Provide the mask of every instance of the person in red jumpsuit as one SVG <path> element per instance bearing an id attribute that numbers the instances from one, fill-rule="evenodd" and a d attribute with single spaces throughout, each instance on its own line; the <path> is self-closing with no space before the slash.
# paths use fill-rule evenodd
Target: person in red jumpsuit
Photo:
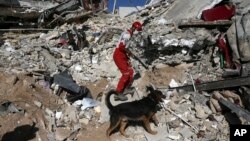
<path id="1" fill-rule="evenodd" d="M 127 30 L 122 33 L 119 41 L 116 47 L 113 55 L 113 59 L 118 68 L 122 74 L 122 75 L 117 85 L 116 90 L 118 94 L 115 98 L 117 100 L 125 101 L 128 100 L 128 99 L 123 92 L 124 92 L 125 89 L 130 89 L 128 88 L 132 85 L 133 79 L 134 71 L 130 63 L 130 59 L 129 58 L 132 54 L 130 50 L 128 49 L 129 45 L 129 41 L 135 31 L 141 31 L 142 29 L 142 24 L 139 22 L 134 22 L 131 28 Z"/>

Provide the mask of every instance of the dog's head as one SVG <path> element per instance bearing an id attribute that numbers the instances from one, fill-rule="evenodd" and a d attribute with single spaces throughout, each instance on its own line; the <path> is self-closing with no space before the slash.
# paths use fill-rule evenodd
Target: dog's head
<path id="1" fill-rule="evenodd" d="M 148 89 L 146 90 L 150 92 L 148 96 L 154 100 L 154 101 L 158 103 L 163 102 L 163 100 L 167 97 L 160 91 L 155 89 L 151 86 L 147 86 L 146 88 Z"/>

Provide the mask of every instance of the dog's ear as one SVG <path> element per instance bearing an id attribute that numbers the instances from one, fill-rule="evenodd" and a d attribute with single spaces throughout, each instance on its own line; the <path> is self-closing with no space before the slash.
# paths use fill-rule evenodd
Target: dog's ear
<path id="1" fill-rule="evenodd" d="M 151 82 L 150 85 L 146 86 L 147 93 L 149 90 L 150 93 L 154 91 L 155 89 L 155 87 Z"/>
<path id="2" fill-rule="evenodd" d="M 157 97 L 159 100 L 159 101 L 163 102 L 163 100 L 161 100 L 166 98 L 166 96 L 161 92 L 163 91 L 155 90 L 154 93 Z"/>
<path id="3" fill-rule="evenodd" d="M 151 93 L 152 92 L 154 91 L 154 88 L 151 86 L 146 86 L 146 91 Z"/>

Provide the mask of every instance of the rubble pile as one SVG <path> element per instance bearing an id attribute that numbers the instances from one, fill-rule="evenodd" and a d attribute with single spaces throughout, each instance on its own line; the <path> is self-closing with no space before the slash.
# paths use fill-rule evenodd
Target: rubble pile
<path id="1" fill-rule="evenodd" d="M 88 10 L 82 1 L 58 1 L 54 3 L 47 1 L 39 3 L 22 0 L 14 2 L 18 5 L 26 5 L 38 11 L 33 18 L 39 21 L 34 23 L 45 28 L 10 31 L 6 32 L 0 30 L 2 34 L 0 38 L 0 69 L 3 73 L 0 78 L 7 84 L 0 83 L 4 88 L 13 90 L 0 90 L 0 95 L 9 102 L 1 100 L 0 116 L 25 115 L 24 121 L 17 120 L 14 122 L 21 122 L 20 126 L 27 123 L 31 129 L 40 128 L 35 137 L 39 140 L 91 140 L 99 140 L 105 137 L 103 131 L 107 129 L 106 125 L 109 121 L 109 113 L 104 101 L 106 92 L 117 85 L 121 75 L 113 61 L 113 53 L 122 32 L 131 27 L 131 23 L 138 21 L 143 24 L 143 32 L 133 35 L 131 49 L 149 69 L 132 58 L 132 64 L 135 71 L 140 77 L 134 81 L 133 85 L 136 89 L 136 95 L 129 97 L 129 101 L 137 100 L 146 95 L 145 86 L 151 84 L 163 91 L 167 97 L 162 105 L 162 110 L 156 113 L 159 120 L 159 126 L 150 125 L 159 132 L 155 135 L 148 134 L 142 126 L 128 127 L 126 131 L 128 138 L 122 137 L 117 133 L 112 135 L 111 140 L 132 140 L 145 141 L 168 140 L 229 140 L 229 125 L 236 122 L 246 125 L 249 121 L 249 85 L 249 28 L 249 20 L 250 2 L 246 0 L 215 0 L 211 1 L 191 0 L 153 0 L 141 10 L 121 18 L 116 15 L 112 15 L 103 10 Z M 1 13 L 0 22 L 9 16 Z M 23 21 L 29 21 L 22 17 L 15 15 Z M 6 133 L 1 138 L 11 138 Z M 14 101 L 17 96 L 22 104 Z M 0 3 L 2 7 L 9 8 L 4 4 Z M 5 125 L 1 121 L 0 128 Z M 49 6 L 41 3 L 50 3 Z M 48 30 L 44 27 L 53 27 Z M 10 118 L 15 120 L 15 116 Z M 120 102 L 112 101 L 117 104 Z M 99 136 L 95 135 L 101 132 Z M 0 132 L 4 132 L 1 128 Z"/>

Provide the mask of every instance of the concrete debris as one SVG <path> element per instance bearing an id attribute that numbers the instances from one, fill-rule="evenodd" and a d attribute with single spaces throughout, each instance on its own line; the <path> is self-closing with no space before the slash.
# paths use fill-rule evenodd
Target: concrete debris
<path id="1" fill-rule="evenodd" d="M 88 15 L 93 14 L 91 13 L 96 12 L 107 8 L 107 6 L 98 6 L 99 8 L 94 10 L 93 6 L 94 5 L 90 6 L 93 8 L 90 9 L 88 4 L 83 3 L 83 1 L 74 0 L 68 1 L 61 0 L 57 1 L 45 0 L 47 1 L 40 1 L 38 2 L 35 0 L 28 1 L 24 0 L 15 0 L 10 2 L 6 1 L 1 1 L 1 8 L 4 11 L 0 14 L 0 18 L 5 21 L 0 24 L 2 24 L 7 27 L 9 26 L 38 27 L 51 27 L 56 25 L 57 24 L 65 22 L 72 22 L 72 20 L 75 20 L 83 18 L 88 18 Z M 101 2 L 95 2 L 95 8 L 97 5 L 101 5 Z"/>
<path id="2" fill-rule="evenodd" d="M 15 75 L 13 75 L 7 79 L 6 82 L 7 83 L 11 85 L 15 85 L 17 83 L 18 79 L 19 78 Z"/>
<path id="3" fill-rule="evenodd" d="M 208 116 L 209 115 L 205 114 L 205 112 L 203 108 L 200 104 L 196 103 L 195 105 L 196 115 L 198 118 L 203 119 L 207 118 Z"/>
<path id="4" fill-rule="evenodd" d="M 63 141 L 69 137 L 71 133 L 72 132 L 68 129 L 64 128 L 56 128 L 55 135 L 55 139 L 58 141 Z"/>
<path id="5" fill-rule="evenodd" d="M 41 108 L 42 107 L 42 103 L 38 101 L 34 101 L 34 103 L 37 107 Z"/>
<path id="6" fill-rule="evenodd" d="M 187 128 L 183 128 L 180 132 L 180 134 L 184 137 L 182 138 L 187 139 L 194 135 L 194 134 L 190 129 L 186 127 Z"/>
<path id="7" fill-rule="evenodd" d="M 72 106 L 68 106 L 65 110 L 64 115 L 63 113 L 64 116 L 63 117 L 65 121 L 71 122 L 71 121 L 76 123 L 77 121 L 78 123 L 78 117 L 77 112 L 78 114 L 76 107 Z"/>
<path id="8" fill-rule="evenodd" d="M 176 120 L 171 121 L 168 123 L 171 128 L 176 128 L 180 126 L 181 121 L 178 119 L 174 119 Z"/>
<path id="9" fill-rule="evenodd" d="M 56 112 L 56 115 L 55 116 L 57 120 L 61 118 L 62 116 L 62 112 Z"/>
<path id="10" fill-rule="evenodd" d="M 195 130 L 195 132 L 199 132 L 198 131 L 197 127 L 195 127 L 188 122 L 187 121 L 186 119 L 182 118 L 182 116 L 180 115 L 178 115 L 169 109 L 167 109 L 168 111 L 174 115 L 179 118 L 184 122 Z"/>
<path id="11" fill-rule="evenodd" d="M 180 135 L 176 134 L 169 134 L 168 137 L 169 138 L 173 140 L 179 140 L 180 139 Z"/>
<path id="12" fill-rule="evenodd" d="M 79 122 L 84 124 L 87 125 L 88 125 L 89 121 L 89 119 L 85 118 L 83 118 L 79 120 Z"/>
<path id="13" fill-rule="evenodd" d="M 101 107 L 99 106 L 95 106 L 97 107 L 94 107 L 95 112 L 97 113 L 101 113 Z"/>
<path id="14" fill-rule="evenodd" d="M 8 101 L 9 102 L 5 102 L 0 105 L 0 115 L 2 115 L 0 116 L 5 115 L 9 113 L 16 113 L 24 111 L 22 109 L 18 109 L 18 107 L 16 107 L 13 103 Z"/>
<path id="15" fill-rule="evenodd" d="M 178 83 L 173 79 L 172 79 L 169 85 L 171 87 L 178 87 Z"/>
<path id="16" fill-rule="evenodd" d="M 104 103 L 101 103 L 100 107 L 101 105 L 101 113 L 99 121 L 101 123 L 108 122 L 110 117 L 109 113 L 109 109 L 107 107 Z"/>
<path id="17" fill-rule="evenodd" d="M 54 117 L 54 115 L 53 111 L 49 110 L 51 109 L 46 108 L 45 111 L 46 114 L 51 117 Z"/>

